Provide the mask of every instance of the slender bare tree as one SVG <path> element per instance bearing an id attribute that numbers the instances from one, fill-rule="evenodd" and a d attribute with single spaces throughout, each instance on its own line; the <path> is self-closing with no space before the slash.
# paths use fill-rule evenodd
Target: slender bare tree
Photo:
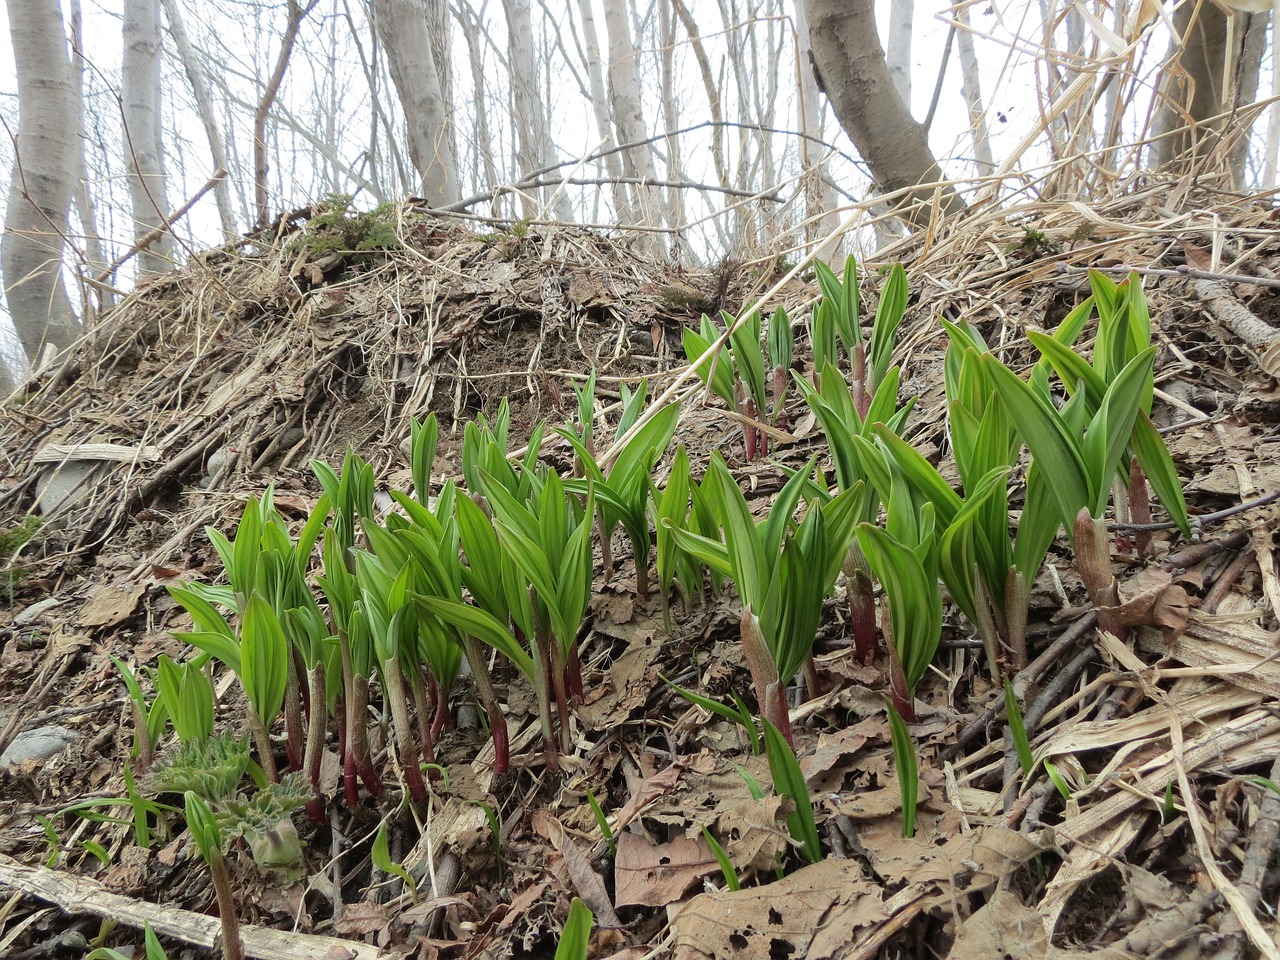
<path id="1" fill-rule="evenodd" d="M 132 207 L 135 240 L 154 233 L 169 217 L 161 131 L 161 61 L 159 0 L 125 0 L 123 8 L 122 106 L 126 160 L 130 173 L 128 180 Z M 171 238 L 167 231 L 161 231 L 139 256 L 138 264 L 141 275 L 152 275 L 168 270 L 171 265 Z"/>
<path id="2" fill-rule="evenodd" d="M 189 39 L 177 0 L 161 0 L 170 36 L 184 69 L 209 146 L 214 169 L 228 170 L 228 161 L 221 132 L 215 117 L 207 78 Z M 226 178 L 214 188 L 215 197 L 224 239 L 230 239 L 237 233 L 236 220 L 231 206 L 230 185 Z"/>
<path id="3" fill-rule="evenodd" d="M 636 66 L 637 50 L 632 41 L 629 10 L 626 0 L 604 0 L 605 21 L 609 45 L 609 82 L 614 121 L 622 144 L 640 143 L 648 138 L 643 109 L 643 102 Z M 629 176 L 651 181 L 655 178 L 652 152 L 647 147 L 626 149 L 623 156 L 624 169 Z M 643 223 L 652 223 L 655 218 L 648 212 L 651 199 L 644 187 L 639 187 L 636 194 Z"/>
<path id="4" fill-rule="evenodd" d="M 979 65 L 974 46 L 968 6 L 962 3 L 957 6 L 955 15 L 957 24 L 956 42 L 962 73 L 962 95 L 968 109 L 970 124 L 970 132 L 974 145 L 977 170 L 980 175 L 987 175 L 994 171 L 994 161 L 990 144 L 989 130 L 981 93 Z"/>
<path id="5" fill-rule="evenodd" d="M 456 167 L 447 130 L 448 107 L 441 87 L 428 24 L 426 0 L 373 0 L 372 6 L 376 31 L 386 52 L 392 78 L 398 93 L 408 127 L 409 155 L 421 180 L 421 195 L 432 204 L 443 205 L 456 201 L 459 197 Z"/>
<path id="6" fill-rule="evenodd" d="M 551 141 L 538 80 L 531 12 L 528 0 L 502 0 L 508 27 L 508 58 L 513 106 L 513 118 L 517 142 L 517 159 L 521 177 L 527 177 L 535 171 L 554 165 L 557 161 L 555 149 Z M 543 191 L 545 203 L 549 202 L 556 218 L 565 221 L 572 220 L 572 209 L 563 190 L 550 187 Z M 527 190 L 523 197 L 524 213 L 527 218 L 541 215 L 538 204 Z"/>
<path id="7" fill-rule="evenodd" d="M 9 311 L 27 359 L 36 360 L 46 345 L 61 349 L 77 336 L 78 324 L 71 310 L 62 275 L 62 258 L 70 204 L 75 187 L 78 116 L 74 101 L 72 73 L 59 0 L 6 0 L 17 78 L 19 117 L 15 164 L 11 173 L 4 236 L 0 257 Z"/>
<path id="8" fill-rule="evenodd" d="M 629 194 L 621 179 L 624 175 L 621 154 L 608 148 L 618 145 L 614 133 L 610 102 L 607 93 L 593 8 L 592 0 L 579 0 L 580 30 L 582 34 L 590 92 L 591 105 L 601 146 L 606 152 L 604 158 L 605 169 L 612 183 L 611 187 L 616 217 L 623 223 L 634 222 L 636 217 Z"/>
<path id="9" fill-rule="evenodd" d="M 269 169 L 266 136 L 267 119 L 278 95 L 302 22 L 319 0 L 308 0 L 305 7 L 296 0 L 287 0 L 288 19 L 275 66 L 256 109 L 254 116 L 254 168 L 256 223 L 259 227 L 265 226 L 269 219 L 267 178 Z"/>
<path id="10" fill-rule="evenodd" d="M 895 89 L 877 36 L 873 0 L 805 0 L 809 23 L 815 71 L 839 121 L 863 157 L 880 189 L 888 194 L 942 181 L 942 172 L 929 147 L 924 127 L 915 121 Z M 964 207 L 963 202 L 950 184 L 928 188 L 925 196 L 912 196 L 916 200 L 937 197 L 944 210 L 956 213 Z M 930 211 L 915 204 L 905 212 L 909 220 L 918 223 L 928 219 Z"/>
<path id="11" fill-rule="evenodd" d="M 811 138 L 821 139 L 823 134 L 820 96 L 814 72 L 810 67 L 811 49 L 808 21 L 803 0 L 793 0 L 797 48 L 796 59 L 800 97 L 801 132 L 805 135 L 800 142 L 800 155 L 803 167 L 802 179 L 805 195 L 805 240 L 811 243 L 831 234 L 838 225 L 835 188 L 828 174 L 824 147 Z M 835 250 L 824 251 L 824 258 L 833 259 Z"/>
<path id="12" fill-rule="evenodd" d="M 912 65 L 911 61 L 915 7 L 914 0 L 891 0 L 886 49 L 886 63 L 895 88 L 904 103 L 910 110 L 912 93 Z"/>

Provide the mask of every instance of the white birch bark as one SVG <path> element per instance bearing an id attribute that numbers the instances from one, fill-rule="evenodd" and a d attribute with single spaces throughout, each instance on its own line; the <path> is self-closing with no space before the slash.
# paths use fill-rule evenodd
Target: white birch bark
<path id="1" fill-rule="evenodd" d="M 674 133 L 681 125 L 676 87 L 674 53 L 676 45 L 675 28 L 672 12 L 667 4 L 658 4 L 661 59 L 661 99 L 663 111 L 663 120 L 668 134 L 666 138 L 666 177 L 673 182 L 684 180 L 681 158 L 679 138 Z M 672 231 L 672 255 L 677 259 L 681 253 L 684 240 L 683 228 L 685 219 L 682 190 L 674 186 L 667 189 L 666 198 L 665 218 Z"/>
<path id="2" fill-rule="evenodd" d="M 391 74 L 406 117 L 410 157 L 421 179 L 421 194 L 430 204 L 443 205 L 459 200 L 459 190 L 447 127 L 448 106 L 444 101 L 435 62 L 424 0 L 373 0 L 372 5 L 376 31 L 386 51 Z"/>
<path id="3" fill-rule="evenodd" d="M 62 255 L 70 202 L 75 188 L 77 115 L 73 97 L 73 82 L 59 0 L 6 0 L 17 79 L 19 119 L 17 157 L 10 178 L 4 242 L 0 246 L 0 262 L 10 315 L 27 358 L 35 361 L 46 344 L 60 349 L 73 342 L 79 330 L 67 297 L 62 274 Z"/>
<path id="4" fill-rule="evenodd" d="M 88 268 L 96 273 L 106 267 L 107 261 L 97 229 L 97 213 L 93 195 L 89 190 L 84 147 L 87 138 L 84 114 L 85 102 L 84 96 L 86 63 L 83 53 L 83 21 L 80 0 L 71 0 L 68 6 L 72 56 L 73 103 L 77 116 L 77 128 L 80 132 L 80 141 L 75 153 L 76 181 L 74 202 L 85 246 L 85 255 Z M 112 301 L 111 291 L 99 291 L 102 306 L 108 306 Z M 87 310 L 90 300 L 82 287 L 81 308 Z"/>
<path id="5" fill-rule="evenodd" d="M 183 66 L 209 146 L 213 169 L 229 170 L 227 155 L 220 130 L 215 120 L 212 100 L 204 71 L 189 39 L 177 0 L 161 0 L 170 36 Z M 215 185 L 214 193 L 224 240 L 234 239 L 239 233 L 231 203 L 230 177 Z"/>
<path id="6" fill-rule="evenodd" d="M 521 179 L 527 178 L 535 171 L 555 164 L 557 160 L 551 141 L 538 82 L 539 74 L 533 49 L 534 37 L 529 0 L 502 0 L 508 27 L 508 62 L 511 78 L 514 123 L 517 137 L 517 158 Z M 539 217 L 548 203 L 557 220 L 568 221 L 572 219 L 572 210 L 564 191 L 551 186 L 542 190 L 543 204 L 538 204 L 530 191 L 525 191 L 522 200 L 525 218 Z"/>
<path id="7" fill-rule="evenodd" d="M 904 104 L 911 109 L 911 55 L 913 35 L 914 7 L 914 0 L 892 0 L 887 34 L 886 61 L 893 84 Z"/>
<path id="8" fill-rule="evenodd" d="M 621 144 L 637 143 L 646 139 L 648 135 L 643 113 L 642 102 L 636 64 L 638 53 L 633 43 L 626 0 L 604 0 L 605 21 L 609 47 L 609 80 L 614 119 Z M 622 159 L 625 172 L 629 176 L 652 180 L 655 176 L 651 150 L 645 145 L 624 151 Z M 644 187 L 637 187 L 635 192 L 640 212 L 639 222 L 649 224 L 655 219 L 650 212 L 650 195 Z"/>
<path id="9" fill-rule="evenodd" d="M 962 74 L 962 95 L 967 107 L 970 123 L 970 132 L 974 145 L 977 172 L 981 176 L 990 175 L 995 169 L 985 111 L 981 93 L 979 66 L 973 42 L 968 5 L 960 4 L 956 9 L 956 18 L 958 25 L 956 36 L 957 48 Z"/>
<path id="10" fill-rule="evenodd" d="M 579 25 L 585 49 L 585 58 L 593 113 L 602 149 L 607 150 L 617 145 L 611 111 L 611 102 L 608 96 L 594 15 L 592 0 L 579 0 Z M 625 185 L 619 181 L 624 174 L 621 153 L 609 151 L 604 158 L 605 169 L 610 180 L 615 213 L 620 223 L 633 223 L 636 215 Z"/>
<path id="11" fill-rule="evenodd" d="M 462 5 L 459 9 L 472 74 L 475 129 L 471 138 L 472 183 L 498 184 L 499 178 L 493 156 L 491 128 L 488 119 L 487 95 L 485 81 L 485 61 L 480 43 L 481 29 L 477 15 L 469 6 Z"/>
<path id="12" fill-rule="evenodd" d="M 159 0 L 125 0 L 123 7 L 122 110 L 125 127 L 124 148 L 130 174 L 128 178 L 135 240 L 151 233 L 164 224 L 170 213 L 167 197 L 161 130 L 160 54 Z M 141 276 L 154 275 L 171 268 L 172 238 L 166 230 L 137 257 Z"/>
<path id="13" fill-rule="evenodd" d="M 824 147 L 807 137 L 823 138 L 821 99 L 813 71 L 810 67 L 811 51 L 808 20 L 803 0 L 793 0 L 793 13 L 797 39 L 797 53 L 801 130 L 806 137 L 800 140 L 800 153 L 803 167 L 802 180 L 805 199 L 805 238 L 810 244 L 834 233 L 839 223 L 835 187 L 828 175 Z M 835 262 L 837 243 L 818 254 L 829 262 Z"/>

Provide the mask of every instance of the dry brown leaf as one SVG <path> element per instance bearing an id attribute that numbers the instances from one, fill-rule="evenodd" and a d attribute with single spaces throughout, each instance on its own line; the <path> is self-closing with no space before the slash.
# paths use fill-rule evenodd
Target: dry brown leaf
<path id="1" fill-rule="evenodd" d="M 116 625 L 131 617 L 136 609 L 138 602 L 146 592 L 147 585 L 143 582 L 104 584 L 95 590 L 80 611 L 77 618 L 78 624 L 85 627 L 107 627 Z"/>
<path id="2" fill-rule="evenodd" d="M 946 960 L 968 960 L 980 957 L 1015 957 L 1021 960 L 1043 957 L 1048 943 L 1043 924 L 1035 911 L 1027 907 L 1015 893 L 1005 890 L 997 890 L 989 902 L 961 924 Z"/>
<path id="3" fill-rule="evenodd" d="M 887 920 L 881 887 L 866 877 L 858 861 L 828 859 L 809 866 L 764 887 L 704 894 L 669 909 L 674 956 L 686 960 L 706 958 L 733 958 L 737 960 L 775 960 L 780 957 L 825 957 L 857 940 L 858 931 Z"/>
<path id="4" fill-rule="evenodd" d="M 392 920 L 391 910 L 388 905 L 364 901 L 345 904 L 341 919 L 334 922 L 333 931 L 341 936 L 364 936 L 385 930 Z"/>
<path id="5" fill-rule="evenodd" d="M 703 877 L 719 872 L 719 864 L 703 839 L 678 838 L 668 843 L 652 843 L 639 834 L 627 832 L 618 836 L 614 873 L 617 906 L 665 906 L 679 900 Z"/>
<path id="6" fill-rule="evenodd" d="M 545 810 L 534 810 L 531 819 L 531 826 L 541 835 L 547 838 L 562 858 L 571 881 L 577 894 L 590 908 L 600 924 L 611 927 L 621 926 L 602 880 L 579 847 L 569 835 L 560 821 Z"/>
<path id="7" fill-rule="evenodd" d="M 789 834 L 785 827 L 780 825 L 788 813 L 783 809 L 784 797 L 770 796 L 760 800 L 747 796 L 726 806 L 721 812 L 716 824 L 716 834 L 734 866 L 741 872 L 748 870 L 767 871 L 775 867 L 780 856 L 785 856 L 791 845 Z"/>

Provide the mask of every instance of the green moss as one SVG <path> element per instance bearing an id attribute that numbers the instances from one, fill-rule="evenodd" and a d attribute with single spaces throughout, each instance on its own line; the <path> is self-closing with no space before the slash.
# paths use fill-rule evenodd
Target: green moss
<path id="1" fill-rule="evenodd" d="M 322 201 L 323 211 L 313 215 L 301 232 L 289 241 L 288 249 L 293 252 L 305 250 L 313 257 L 344 251 L 367 252 L 397 248 L 402 245 L 397 232 L 397 207 L 390 203 L 382 203 L 368 211 L 360 212 L 352 209 L 352 196 L 344 194 L 329 194 Z"/>
<path id="2" fill-rule="evenodd" d="M 16 523 L 0 530 L 0 563 L 7 564 L 20 549 L 28 544 L 35 537 L 43 522 L 42 518 L 29 514 Z"/>
<path id="3" fill-rule="evenodd" d="M 1024 260 L 1033 260 L 1056 254 L 1060 251 L 1060 245 L 1058 241 L 1044 231 L 1026 224 L 1022 225 L 1023 235 L 1021 239 L 1008 243 L 1005 247 L 1005 253 L 1012 256 L 1016 256 Z"/>

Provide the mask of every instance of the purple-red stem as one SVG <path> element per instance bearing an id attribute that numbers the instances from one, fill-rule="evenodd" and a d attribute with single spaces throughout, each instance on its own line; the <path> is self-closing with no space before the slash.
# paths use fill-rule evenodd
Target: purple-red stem
<path id="1" fill-rule="evenodd" d="M 1150 524 L 1151 515 L 1149 491 L 1144 471 L 1136 457 L 1131 459 L 1128 494 L 1130 522 L 1136 524 Z M 1138 530 L 1133 533 L 1138 557 L 1146 556 L 1151 544 L 1152 532 L 1148 530 Z"/>

